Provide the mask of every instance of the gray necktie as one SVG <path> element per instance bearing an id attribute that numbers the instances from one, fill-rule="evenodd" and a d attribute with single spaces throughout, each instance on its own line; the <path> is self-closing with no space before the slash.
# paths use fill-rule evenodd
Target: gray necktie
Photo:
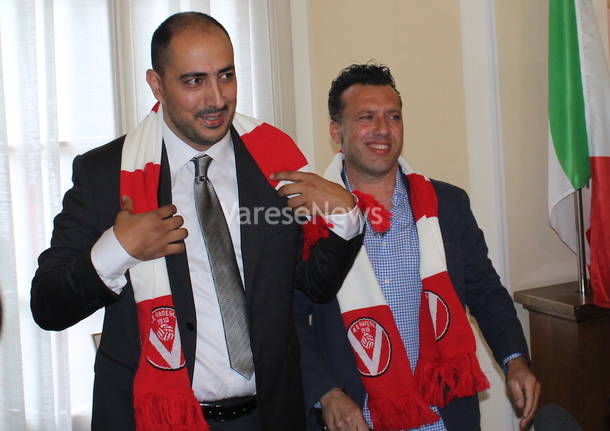
<path id="1" fill-rule="evenodd" d="M 213 186 L 207 175 L 208 168 L 212 160 L 207 154 L 192 159 L 195 165 L 194 194 L 199 221 L 206 247 L 223 322 L 227 347 L 231 368 L 248 379 L 252 376 L 254 369 L 246 316 L 246 306 L 245 295 L 228 227 L 219 201 Z"/>

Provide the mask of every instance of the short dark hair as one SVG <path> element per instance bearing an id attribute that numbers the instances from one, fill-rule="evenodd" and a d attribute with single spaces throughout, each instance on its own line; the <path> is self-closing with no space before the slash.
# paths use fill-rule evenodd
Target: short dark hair
<path id="1" fill-rule="evenodd" d="M 379 86 L 390 86 L 397 94 L 402 106 L 402 102 L 399 91 L 396 88 L 394 79 L 388 66 L 382 64 L 380 65 L 370 62 L 366 64 L 353 64 L 343 69 L 339 74 L 332 82 L 329 92 L 328 101 L 328 106 L 330 118 L 335 121 L 339 121 L 344 107 L 341 98 L 342 94 L 350 87 L 357 84 Z"/>
<path id="2" fill-rule="evenodd" d="M 204 31 L 209 31 L 211 26 L 216 27 L 223 31 L 230 40 L 230 36 L 224 27 L 216 19 L 209 15 L 204 13 L 191 11 L 192 12 L 181 12 L 170 16 L 162 23 L 158 27 L 153 34 L 151 44 L 151 61 L 153 69 L 158 73 L 162 74 L 163 68 L 167 62 L 167 49 L 174 35 L 180 30 L 188 28 L 197 28 Z"/>

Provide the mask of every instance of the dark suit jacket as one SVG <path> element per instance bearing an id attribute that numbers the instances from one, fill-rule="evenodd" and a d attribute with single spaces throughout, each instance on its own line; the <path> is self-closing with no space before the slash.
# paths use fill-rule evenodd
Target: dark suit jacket
<path id="1" fill-rule="evenodd" d="M 513 303 L 487 256 L 487 249 L 482 232 L 478 227 L 470 208 L 468 197 L 464 191 L 447 183 L 433 181 L 439 203 L 439 219 L 446 255 L 448 272 L 461 301 L 475 318 L 499 364 L 512 353 L 521 353 L 527 356 L 528 352 L 521 325 L 517 318 Z M 327 304 L 315 304 L 297 292 L 295 300 L 295 317 L 301 345 L 306 407 L 310 408 L 331 388 L 340 387 L 361 406 L 364 402 L 365 392 L 361 379 L 357 371 L 353 354 L 346 337 L 337 300 Z M 454 400 L 440 412 L 448 431 L 467 431 L 480 429 L 480 416 L 477 396 Z M 311 409 L 308 410 L 308 430 L 317 430 Z"/>
<path id="2" fill-rule="evenodd" d="M 140 352 L 135 303 L 131 283 L 126 284 L 120 296 L 113 293 L 99 278 L 90 260 L 90 250 L 102 233 L 113 224 L 119 208 L 119 172 L 123 137 L 112 142 L 75 158 L 73 172 L 73 188 L 65 194 L 62 212 L 55 218 L 51 247 L 40 255 L 38 269 L 32 283 L 31 308 L 36 322 L 45 329 L 62 330 L 76 323 L 102 307 L 106 307 L 102 339 L 96 358 L 93 406 L 93 430 L 134 430 L 132 384 Z M 316 301 L 330 301 L 338 289 L 361 244 L 363 234 L 348 242 L 331 233 L 329 238 L 320 241 L 313 249 L 309 261 L 301 261 L 302 228 L 296 223 L 270 225 L 261 220 L 258 224 L 242 225 L 241 230 L 246 299 L 252 349 L 255 368 L 258 406 L 263 430 L 305 430 L 299 359 L 299 351 L 292 313 L 293 285 L 304 291 Z M 190 377 L 193 375 L 197 325 L 186 254 L 167 256 L 168 270 L 182 344 Z M 238 180 L 240 207 L 286 207 L 286 198 L 280 198 L 261 173 L 236 132 L 232 130 Z M 164 152 L 162 163 L 159 196 L 160 206 L 171 202 L 171 183 L 167 158 Z"/>

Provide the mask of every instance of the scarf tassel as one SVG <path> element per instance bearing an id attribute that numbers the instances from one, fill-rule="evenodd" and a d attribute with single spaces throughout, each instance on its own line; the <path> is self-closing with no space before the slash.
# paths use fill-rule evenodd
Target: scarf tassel
<path id="1" fill-rule="evenodd" d="M 418 384 L 424 399 L 431 405 L 443 408 L 454 398 L 459 398 L 473 395 L 489 388 L 489 382 L 485 375 L 480 368 L 475 353 L 468 353 L 453 358 L 444 363 L 426 363 L 418 364 L 417 370 Z M 435 384 L 430 384 L 430 382 L 438 382 Z"/>
<path id="2" fill-rule="evenodd" d="M 368 403 L 375 431 L 387 431 L 405 429 L 405 423 L 408 428 L 416 428 L 425 425 L 435 423 L 439 418 L 437 414 L 429 408 L 421 397 L 416 394 L 410 394 L 391 398 L 375 399 L 371 396 Z"/>
<path id="3" fill-rule="evenodd" d="M 192 394 L 167 394 L 163 396 L 151 395 L 142 396 L 134 401 L 135 416 L 137 427 L 137 431 L 209 431 L 209 426 L 204 420 L 201 407 L 193 397 Z"/>
<path id="4" fill-rule="evenodd" d="M 308 260 L 310 256 L 310 250 L 320 239 L 329 237 L 329 228 L 333 228 L 333 224 L 328 222 L 322 216 L 315 216 L 309 221 L 302 225 L 304 235 L 303 240 L 303 245 L 302 260 Z"/>

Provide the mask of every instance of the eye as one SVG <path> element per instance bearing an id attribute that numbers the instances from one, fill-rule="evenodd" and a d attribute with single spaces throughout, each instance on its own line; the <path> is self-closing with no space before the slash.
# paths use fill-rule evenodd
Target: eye
<path id="1" fill-rule="evenodd" d="M 402 118 L 401 114 L 399 113 L 393 113 L 387 116 L 391 120 L 401 120 Z"/>
<path id="2" fill-rule="evenodd" d="M 193 77 L 184 81 L 184 84 L 189 87 L 195 87 L 199 86 L 202 82 L 202 78 L 198 77 Z"/>
<path id="3" fill-rule="evenodd" d="M 372 114 L 366 113 L 368 114 L 363 114 L 358 117 L 359 120 L 369 121 L 370 120 L 373 118 Z"/>
<path id="4" fill-rule="evenodd" d="M 220 75 L 220 80 L 224 82 L 229 82 L 233 80 L 234 76 L 234 72 L 233 71 L 229 71 L 221 74 Z"/>

